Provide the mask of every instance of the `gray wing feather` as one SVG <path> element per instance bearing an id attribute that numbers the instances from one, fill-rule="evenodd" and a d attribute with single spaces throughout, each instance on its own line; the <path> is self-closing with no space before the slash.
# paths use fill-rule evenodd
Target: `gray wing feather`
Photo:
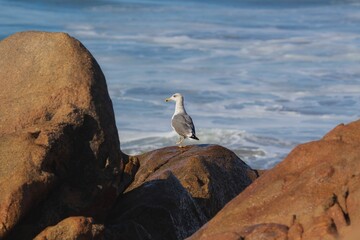
<path id="1" fill-rule="evenodd" d="M 195 128 L 192 119 L 189 115 L 185 114 L 178 114 L 174 116 L 172 120 L 172 125 L 175 130 L 178 134 L 182 136 L 187 137 L 194 134 L 195 136 Z"/>

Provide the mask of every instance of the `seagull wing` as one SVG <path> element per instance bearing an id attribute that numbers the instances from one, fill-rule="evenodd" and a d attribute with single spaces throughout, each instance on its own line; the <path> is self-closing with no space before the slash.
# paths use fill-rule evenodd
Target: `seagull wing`
<path id="1" fill-rule="evenodd" d="M 185 137 L 189 137 L 193 135 L 195 135 L 195 128 L 192 119 L 189 115 L 185 114 L 176 114 L 178 115 L 174 115 L 172 119 L 172 126 L 178 134 Z"/>

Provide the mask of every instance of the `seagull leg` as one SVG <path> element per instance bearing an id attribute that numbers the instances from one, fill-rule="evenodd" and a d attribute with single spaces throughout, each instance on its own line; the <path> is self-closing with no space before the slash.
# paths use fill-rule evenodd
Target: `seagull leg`
<path id="1" fill-rule="evenodd" d="M 179 136 L 179 138 L 178 142 L 175 143 L 178 145 L 181 143 L 182 143 L 182 142 L 184 138 L 181 136 Z"/>
<path id="2" fill-rule="evenodd" d="M 185 138 L 182 136 L 181 137 L 180 135 L 179 140 L 176 144 L 180 146 L 178 147 L 182 147 L 181 143 L 183 142 Z"/>

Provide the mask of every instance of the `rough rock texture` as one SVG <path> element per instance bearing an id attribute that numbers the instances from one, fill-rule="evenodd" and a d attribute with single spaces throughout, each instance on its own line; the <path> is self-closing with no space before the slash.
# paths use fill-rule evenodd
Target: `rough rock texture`
<path id="1" fill-rule="evenodd" d="M 360 225 L 360 120 L 346 125 L 340 125 L 325 136 L 320 140 L 300 145 L 293 150 L 284 161 L 265 173 L 233 200 L 224 207 L 214 218 L 188 239 L 217 239 L 221 240 L 240 239 L 281 239 L 298 240 L 327 239 L 360 239 L 356 232 Z"/>
<path id="2" fill-rule="evenodd" d="M 7 236 L 18 224 L 15 235 L 20 232 L 24 234 L 20 239 L 29 239 L 46 226 L 53 225 L 70 215 L 82 215 L 103 218 L 118 195 L 126 185 L 122 180 L 123 164 L 111 101 L 107 91 L 107 86 L 102 71 L 93 57 L 80 42 L 64 33 L 23 32 L 12 35 L 0 42 L 0 190 L 0 240 Z"/>
<path id="3" fill-rule="evenodd" d="M 194 146 L 188 146 L 184 148 L 173 147 L 169 147 L 149 152 L 139 156 L 140 168 L 136 175 L 134 180 L 126 192 L 138 187 L 145 182 L 151 181 L 159 178 L 165 171 L 171 171 L 179 180 L 181 184 L 191 195 L 197 202 L 207 217 L 211 218 L 228 202 L 248 186 L 256 177 L 256 172 L 247 165 L 231 151 L 223 147 L 216 145 L 198 145 Z"/>
<path id="4" fill-rule="evenodd" d="M 93 218 L 77 217 L 69 217 L 59 223 L 55 226 L 48 227 L 37 236 L 33 240 L 57 240 L 61 239 L 65 240 L 87 240 L 91 239 L 96 240 L 101 240 L 105 239 L 104 236 L 104 226 L 102 225 L 95 224 Z"/>
<path id="5" fill-rule="evenodd" d="M 206 218 L 190 195 L 181 185 L 175 176 L 169 171 L 163 173 L 160 178 L 146 183 L 122 196 L 114 210 L 114 218 L 107 223 L 107 239 L 117 239 L 121 236 L 121 239 L 156 239 L 160 240 L 183 239 L 193 233 L 198 229 L 206 222 Z"/>
<path id="6" fill-rule="evenodd" d="M 189 146 L 185 148 L 169 147 L 157 150 L 137 156 L 140 166 L 134 181 L 118 201 L 113 213 L 112 219 L 107 224 L 108 229 L 107 234 L 107 239 L 162 239 L 166 240 L 177 239 L 183 239 L 193 233 L 234 197 L 252 182 L 252 179 L 256 178 L 256 173 L 243 162 L 232 152 L 222 147 L 214 145 L 204 145 L 202 146 Z"/>

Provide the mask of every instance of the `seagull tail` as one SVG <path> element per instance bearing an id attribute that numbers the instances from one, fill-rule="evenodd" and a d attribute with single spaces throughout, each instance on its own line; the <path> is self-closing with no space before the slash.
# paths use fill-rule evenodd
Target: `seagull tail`
<path id="1" fill-rule="evenodd" d="M 193 134 L 190 138 L 197 140 L 200 140 Z"/>

